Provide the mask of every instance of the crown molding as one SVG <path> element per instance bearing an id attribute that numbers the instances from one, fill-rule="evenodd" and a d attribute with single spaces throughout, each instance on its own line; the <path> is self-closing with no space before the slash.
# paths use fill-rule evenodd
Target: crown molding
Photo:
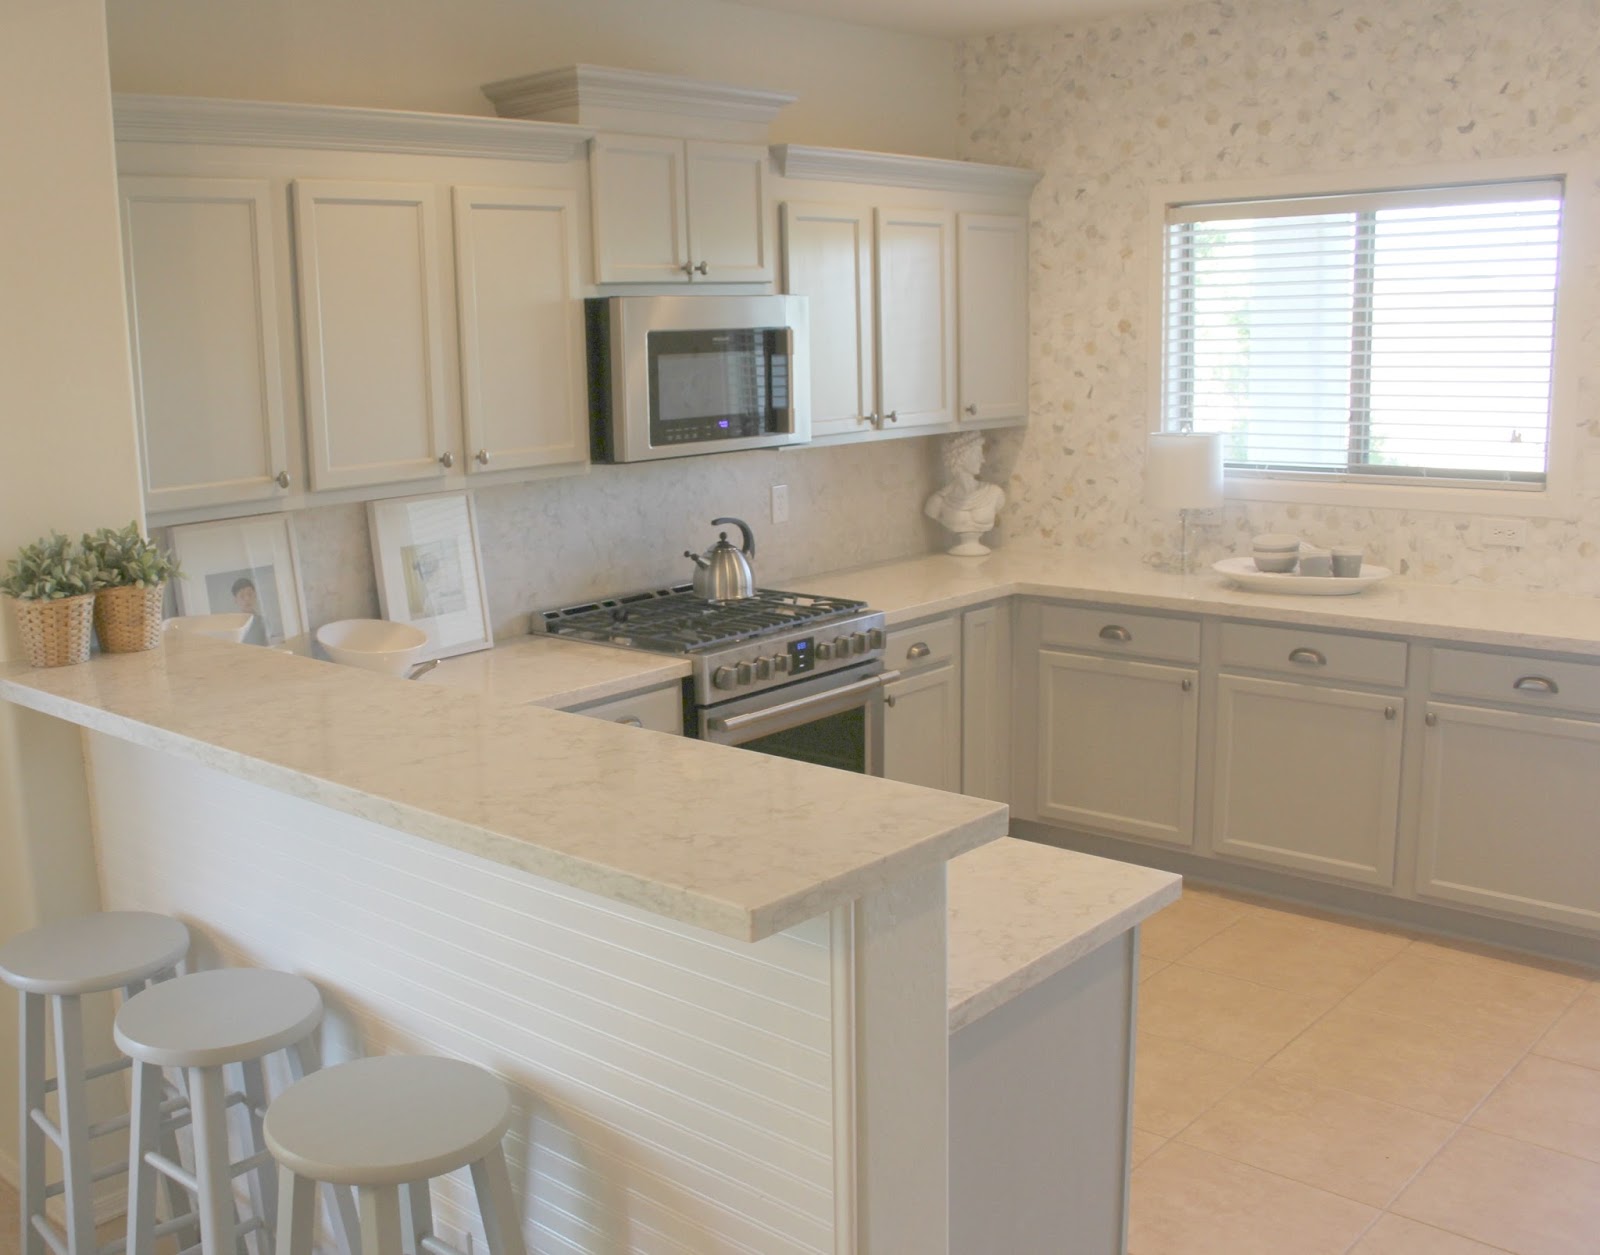
<path id="1" fill-rule="evenodd" d="M 565 162 L 583 158 L 592 129 L 565 124 L 333 106 L 120 93 L 113 96 L 115 138 L 119 142 L 141 142 L 352 150 L 436 156 L 479 157 L 545 162 Z"/>
<path id="2" fill-rule="evenodd" d="M 1022 168 L 915 156 L 782 144 L 771 149 L 779 173 L 786 177 L 877 184 L 953 192 L 1027 197 L 1042 176 L 1038 172 Z"/>
<path id="3" fill-rule="evenodd" d="M 699 128 L 718 128 L 723 137 L 762 141 L 776 113 L 798 98 L 792 94 L 706 82 L 678 76 L 579 64 L 489 83 L 480 88 L 502 117 L 581 123 L 607 129 L 635 129 L 657 134 L 682 129 L 672 119 L 687 120 Z"/>

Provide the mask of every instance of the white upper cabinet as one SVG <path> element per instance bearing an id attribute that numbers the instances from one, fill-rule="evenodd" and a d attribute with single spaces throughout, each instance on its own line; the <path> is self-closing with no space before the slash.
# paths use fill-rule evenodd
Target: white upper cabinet
<path id="1" fill-rule="evenodd" d="M 907 428 L 950 424 L 956 419 L 955 390 L 954 255 L 951 215 L 943 210 L 877 210 L 877 305 L 879 340 L 880 410 L 884 424 Z"/>
<path id="2" fill-rule="evenodd" d="M 303 361 L 311 486 L 318 490 L 441 478 L 455 461 L 449 435 L 452 425 L 443 368 L 444 314 L 440 293 L 438 232 L 434 185 L 301 179 L 294 184 Z"/>
<path id="3" fill-rule="evenodd" d="M 121 181 L 122 221 L 136 392 L 142 442 L 145 502 L 150 511 L 272 500 L 284 494 L 292 482 L 287 436 L 289 420 L 284 373 L 294 368 L 280 353 L 276 283 L 276 225 L 270 185 L 264 180 L 132 176 Z"/>
<path id="4" fill-rule="evenodd" d="M 961 421 L 972 423 L 1025 418 L 1028 411 L 1028 252 L 1027 221 L 1024 216 L 965 213 L 957 215 L 958 299 L 958 377 Z"/>
<path id="5" fill-rule="evenodd" d="M 568 190 L 456 187 L 454 191 L 457 293 L 460 323 L 462 399 L 467 471 L 477 472 L 583 463 L 588 457 L 587 412 L 584 371 L 584 333 L 577 247 L 576 196 Z"/>
<path id="6" fill-rule="evenodd" d="M 643 136 L 597 135 L 590 148 L 596 282 L 600 284 L 718 282 L 772 282 L 775 270 L 770 238 L 769 150 L 761 146 Z"/>
<path id="7" fill-rule="evenodd" d="M 873 217 L 871 208 L 787 203 L 782 208 L 786 292 L 809 297 L 812 432 L 814 437 L 871 430 L 876 412 L 876 355 L 874 310 Z"/>

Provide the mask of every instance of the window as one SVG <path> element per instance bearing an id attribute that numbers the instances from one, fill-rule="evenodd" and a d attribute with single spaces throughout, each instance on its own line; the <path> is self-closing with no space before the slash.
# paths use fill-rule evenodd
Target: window
<path id="1" fill-rule="evenodd" d="M 1541 179 L 1354 194 L 1170 204 L 1166 212 L 1163 426 L 1222 433 L 1229 476 L 1440 486 L 1542 489 L 1548 470 L 1558 252 L 1563 194 L 1561 179 Z"/>

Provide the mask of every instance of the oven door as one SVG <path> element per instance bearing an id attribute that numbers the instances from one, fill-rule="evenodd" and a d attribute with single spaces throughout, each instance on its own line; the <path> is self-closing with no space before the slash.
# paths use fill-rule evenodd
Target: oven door
<path id="1" fill-rule="evenodd" d="M 772 755 L 877 776 L 883 775 L 884 689 L 900 673 L 886 670 L 880 659 L 861 666 L 698 710 L 698 736 L 704 740 L 751 749 Z"/>

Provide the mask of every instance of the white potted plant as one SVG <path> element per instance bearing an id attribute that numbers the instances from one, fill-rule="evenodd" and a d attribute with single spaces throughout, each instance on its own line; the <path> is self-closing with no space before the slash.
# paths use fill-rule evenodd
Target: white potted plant
<path id="1" fill-rule="evenodd" d="M 166 581 L 179 570 L 176 562 L 142 533 L 135 521 L 122 529 L 102 528 L 82 538 L 82 546 L 97 568 L 97 590 L 92 617 L 102 650 L 111 653 L 145 651 L 160 644 Z"/>
<path id="2" fill-rule="evenodd" d="M 0 583 L 0 590 L 12 598 L 21 637 L 32 666 L 51 667 L 87 661 L 92 638 L 94 600 L 100 574 L 94 560 L 79 544 L 55 532 L 25 547 L 8 563 L 8 575 Z"/>

